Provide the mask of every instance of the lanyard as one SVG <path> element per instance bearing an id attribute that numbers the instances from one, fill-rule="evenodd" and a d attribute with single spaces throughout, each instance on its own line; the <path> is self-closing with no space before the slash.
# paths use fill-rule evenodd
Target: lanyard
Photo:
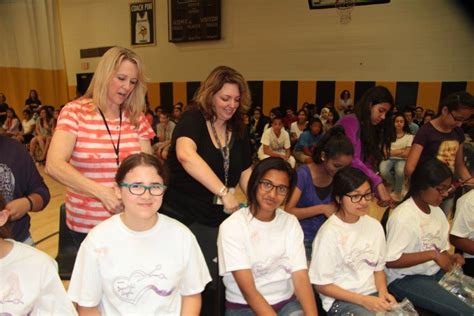
<path id="1" fill-rule="evenodd" d="M 227 125 L 226 123 L 225 142 L 225 146 L 223 147 L 217 134 L 217 133 L 212 120 L 210 123 L 213 134 L 223 158 L 223 162 L 224 174 L 225 178 L 224 185 L 227 186 L 230 161 L 230 150 L 228 145 L 229 143 L 229 130 Z"/>
<path id="2" fill-rule="evenodd" d="M 120 112 L 119 134 L 118 139 L 117 146 L 115 146 L 110 130 L 105 117 L 103 113 L 99 107 L 99 112 L 102 118 L 104 123 L 107 130 L 116 155 L 116 163 L 118 167 L 119 165 L 119 156 L 120 144 L 121 134 L 122 116 L 122 109 L 120 108 Z"/>

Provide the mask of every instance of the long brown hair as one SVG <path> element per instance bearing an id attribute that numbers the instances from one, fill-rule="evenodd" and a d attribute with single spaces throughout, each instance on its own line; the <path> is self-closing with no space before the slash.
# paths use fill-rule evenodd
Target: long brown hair
<path id="1" fill-rule="evenodd" d="M 218 66 L 213 70 L 202 84 L 196 93 L 193 100 L 203 114 L 206 120 L 212 120 L 216 118 L 215 108 L 213 104 L 213 97 L 224 85 L 226 83 L 236 84 L 239 88 L 240 96 L 240 104 L 234 115 L 232 117 L 228 122 L 231 129 L 240 139 L 243 135 L 244 129 L 242 119 L 242 112 L 247 112 L 251 104 L 251 97 L 249 88 L 247 83 L 243 76 L 233 68 L 226 66 Z"/>

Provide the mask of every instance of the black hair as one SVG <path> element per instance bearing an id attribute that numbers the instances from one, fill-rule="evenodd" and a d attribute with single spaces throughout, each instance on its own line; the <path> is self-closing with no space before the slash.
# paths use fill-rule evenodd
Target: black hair
<path id="1" fill-rule="evenodd" d="M 470 93 L 463 91 L 459 91 L 461 92 L 457 92 L 450 94 L 441 101 L 438 111 L 438 114 L 441 114 L 442 109 L 446 106 L 449 112 L 457 110 L 461 108 L 465 108 L 474 109 L 474 98 Z"/>
<path id="2" fill-rule="evenodd" d="M 332 124 L 335 124 L 339 119 L 339 114 L 336 110 L 335 108 L 332 107 L 328 108 L 331 113 L 332 113 L 333 117 Z"/>
<path id="3" fill-rule="evenodd" d="M 432 159 L 418 164 L 416 168 L 411 176 L 410 181 L 410 185 L 409 190 L 404 199 L 405 200 L 410 197 L 419 195 L 421 191 L 425 190 L 429 188 L 433 188 L 439 185 L 444 181 L 449 178 L 453 179 L 453 173 L 448 165 L 437 159 Z"/>
<path id="4" fill-rule="evenodd" d="M 402 117 L 404 121 L 404 125 L 402 130 L 406 133 L 411 134 L 411 132 L 408 125 L 407 121 L 405 117 L 402 113 L 397 113 L 393 115 L 393 127 L 394 131 L 392 139 L 392 142 L 395 142 L 396 140 L 396 133 L 395 124 L 394 124 L 397 117 Z"/>
<path id="5" fill-rule="evenodd" d="M 422 109 L 420 110 L 424 111 L 423 107 L 419 106 L 416 106 L 415 111 L 419 109 Z"/>
<path id="6" fill-rule="evenodd" d="M 354 191 L 366 182 L 372 187 L 372 183 L 369 177 L 363 172 L 359 169 L 349 166 L 338 171 L 335 175 L 333 179 L 332 186 L 332 196 L 334 201 L 339 204 L 343 197 L 347 194 Z"/>
<path id="7" fill-rule="evenodd" d="M 411 113 L 413 117 L 414 115 L 414 111 L 415 111 L 413 107 L 408 106 L 403 109 L 403 113 Z"/>
<path id="8" fill-rule="evenodd" d="M 345 92 L 349 93 L 348 94 L 349 99 L 351 96 L 350 91 L 346 89 L 347 90 L 343 90 L 340 95 L 340 99 L 343 99 L 344 95 Z"/>
<path id="9" fill-rule="evenodd" d="M 344 126 L 337 125 L 330 129 L 324 134 L 322 138 L 316 145 L 313 151 L 312 157 L 313 161 L 317 164 L 321 164 L 323 162 L 321 158 L 323 151 L 327 160 L 332 159 L 340 155 L 347 155 L 354 156 L 354 148 L 352 143 L 349 138 L 345 134 Z"/>
<path id="10" fill-rule="evenodd" d="M 288 162 L 281 158 L 273 157 L 269 157 L 258 162 L 252 172 L 248 182 L 247 191 L 247 202 L 254 217 L 256 216 L 259 207 L 257 199 L 257 193 L 260 183 L 260 181 L 267 172 L 271 170 L 276 170 L 285 172 L 288 176 L 289 183 L 288 187 L 289 189 L 287 194 L 285 198 L 285 202 L 288 197 L 292 195 L 297 182 L 297 176 L 295 171 Z"/>
<path id="11" fill-rule="evenodd" d="M 299 115 L 302 111 L 304 113 L 307 119 L 308 119 L 308 112 L 304 109 L 300 109 L 299 111 L 298 109 L 297 115 Z"/>
<path id="12" fill-rule="evenodd" d="M 116 183 L 121 184 L 129 171 L 139 166 L 150 166 L 155 168 L 158 174 L 163 180 L 164 184 L 167 184 L 168 174 L 167 170 L 159 160 L 158 158 L 152 155 L 145 153 L 141 152 L 141 153 L 132 154 L 122 161 L 117 171 L 115 178 Z"/>
<path id="13" fill-rule="evenodd" d="M 365 92 L 355 107 L 355 112 L 360 124 L 360 131 L 359 136 L 362 146 L 362 160 L 371 163 L 375 170 L 384 156 L 384 148 L 390 148 L 393 131 L 393 123 L 391 119 L 394 102 L 393 97 L 389 90 L 385 87 L 381 86 L 375 86 Z M 387 113 L 384 120 L 374 127 L 371 121 L 371 107 L 381 103 L 388 103 L 391 107 Z"/>
<path id="14" fill-rule="evenodd" d="M 320 130 L 318 134 L 316 135 L 321 135 L 323 132 L 323 124 L 320 118 L 315 117 L 311 117 L 307 126 L 306 130 L 310 130 L 312 125 L 312 124 L 317 123 L 321 124 L 320 125 Z"/>
<path id="15" fill-rule="evenodd" d="M 282 120 L 282 122 L 284 117 L 279 110 L 275 110 L 274 112 L 272 108 L 272 112 L 275 115 L 274 118 L 272 118 L 270 122 L 270 126 L 272 125 L 274 120 L 279 119 L 277 120 Z"/>

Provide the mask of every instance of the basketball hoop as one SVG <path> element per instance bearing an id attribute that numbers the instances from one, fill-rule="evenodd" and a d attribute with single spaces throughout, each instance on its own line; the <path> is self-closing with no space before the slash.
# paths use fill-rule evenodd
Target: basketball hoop
<path id="1" fill-rule="evenodd" d="M 335 5 L 336 8 L 340 17 L 340 23 L 342 24 L 346 24 L 350 22 L 351 20 L 351 13 L 355 5 L 355 0 L 336 0 Z"/>

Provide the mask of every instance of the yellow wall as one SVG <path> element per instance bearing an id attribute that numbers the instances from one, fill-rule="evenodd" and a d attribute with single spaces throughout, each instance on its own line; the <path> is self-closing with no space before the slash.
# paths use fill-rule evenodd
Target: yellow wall
<path id="1" fill-rule="evenodd" d="M 168 8 L 166 0 L 155 0 L 156 10 L 156 45 L 151 47 L 137 47 L 133 49 L 145 60 L 147 74 L 151 82 L 177 82 L 202 80 L 217 65 L 226 64 L 236 68 L 249 80 L 299 80 L 303 81 L 322 80 L 353 81 L 375 80 L 380 81 L 462 81 L 474 79 L 472 68 L 473 56 L 472 29 L 462 10 L 456 7 L 456 1 L 436 0 L 392 0 L 390 4 L 359 6 L 353 10 L 351 24 L 339 25 L 336 9 L 309 10 L 307 0 L 278 0 L 272 1 L 250 0 L 222 0 L 222 40 L 190 43 L 168 43 Z M 60 0 L 60 12 L 69 84 L 74 86 L 76 73 L 85 72 L 80 69 L 80 62 L 89 62 L 92 71 L 97 63 L 97 58 L 79 59 L 79 49 L 115 45 L 130 46 L 129 0 Z"/>

